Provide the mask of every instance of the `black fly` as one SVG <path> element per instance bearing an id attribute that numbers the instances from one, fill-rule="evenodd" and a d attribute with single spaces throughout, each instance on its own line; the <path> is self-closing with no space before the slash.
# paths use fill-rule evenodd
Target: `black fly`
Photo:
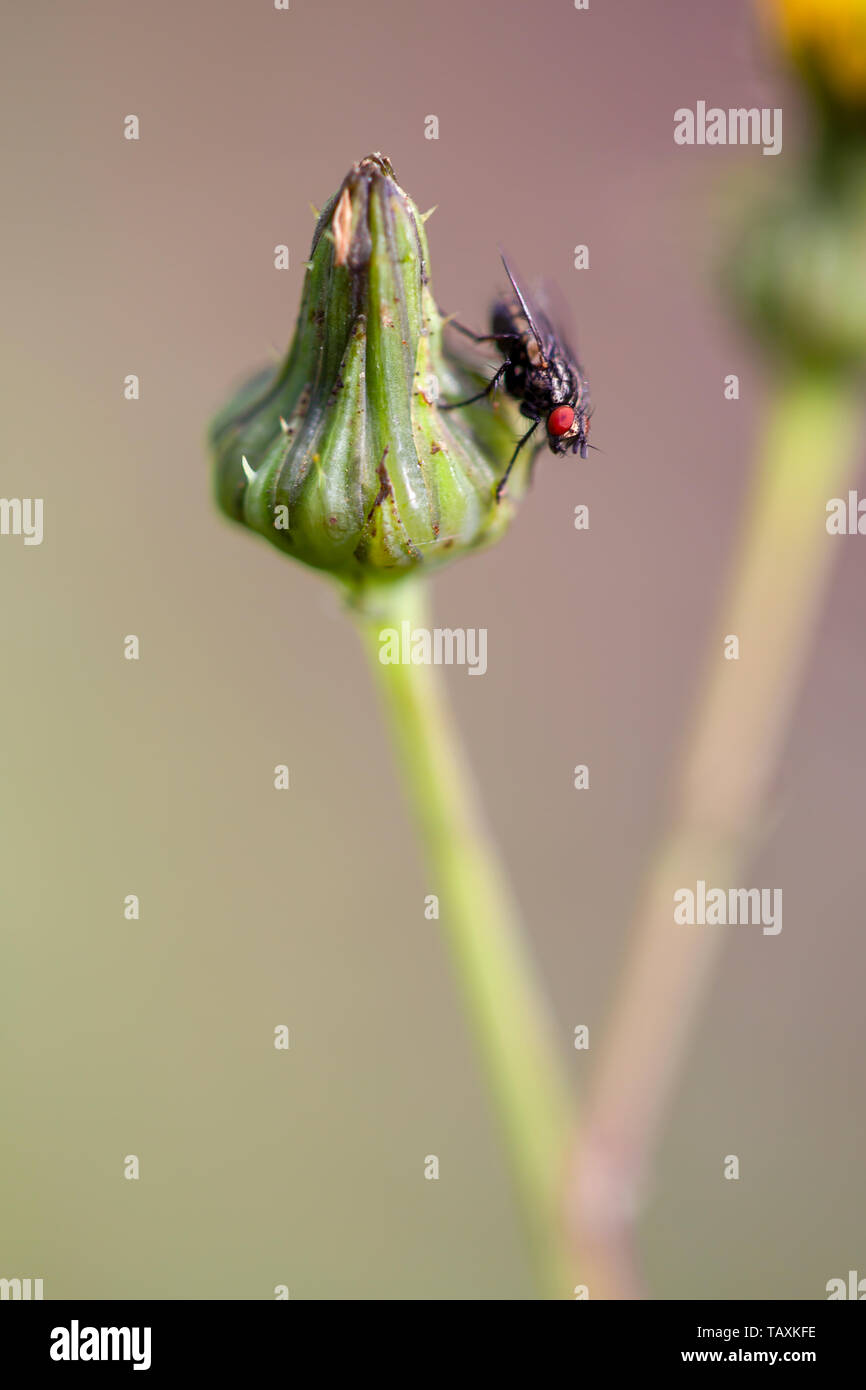
<path id="1" fill-rule="evenodd" d="M 495 342 L 505 359 L 485 389 L 467 400 L 450 404 L 447 408 L 458 408 L 490 395 L 503 383 L 508 394 L 520 402 L 521 413 L 533 423 L 520 440 L 496 489 L 497 502 L 501 497 L 512 469 L 521 450 L 542 422 L 546 427 L 548 447 L 556 454 L 575 453 L 586 459 L 592 409 L 586 377 L 576 356 L 542 311 L 530 303 L 518 285 L 503 256 L 503 264 L 513 292 L 495 301 L 491 314 L 492 333 L 479 335 L 455 322 L 453 326 L 477 342 Z"/>

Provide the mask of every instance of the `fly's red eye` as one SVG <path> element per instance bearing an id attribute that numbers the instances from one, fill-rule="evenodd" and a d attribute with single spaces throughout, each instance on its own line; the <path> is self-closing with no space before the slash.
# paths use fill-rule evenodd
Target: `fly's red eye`
<path id="1" fill-rule="evenodd" d="M 547 428 L 549 433 L 554 436 L 566 435 L 573 425 L 575 411 L 569 406 L 559 406 L 550 413 L 547 422 Z"/>

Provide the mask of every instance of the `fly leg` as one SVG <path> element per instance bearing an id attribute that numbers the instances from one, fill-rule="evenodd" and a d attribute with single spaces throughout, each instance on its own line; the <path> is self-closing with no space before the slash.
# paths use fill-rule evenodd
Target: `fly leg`
<path id="1" fill-rule="evenodd" d="M 530 426 L 526 433 L 521 438 L 517 445 L 505 471 L 502 477 L 498 482 L 495 493 L 496 501 L 500 501 L 514 464 L 521 450 L 528 441 L 540 422 L 539 419 L 535 419 Z"/>
<path id="2" fill-rule="evenodd" d="M 518 341 L 521 335 L 517 333 L 503 333 L 478 334 L 461 324 L 455 319 L 445 319 L 446 324 L 454 328 L 477 343 L 492 342 L 499 344 L 503 342 Z"/>
<path id="3" fill-rule="evenodd" d="M 492 394 L 498 387 L 510 364 L 507 360 L 500 367 L 484 389 L 472 397 L 458 402 L 440 403 L 438 408 L 445 410 L 458 408 L 475 402 Z"/>

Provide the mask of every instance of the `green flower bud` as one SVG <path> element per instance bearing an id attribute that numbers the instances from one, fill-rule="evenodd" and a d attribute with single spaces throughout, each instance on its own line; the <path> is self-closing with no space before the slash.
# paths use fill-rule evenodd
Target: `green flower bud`
<path id="1" fill-rule="evenodd" d="M 485 381 L 443 346 L 442 321 L 431 292 L 427 243 L 422 218 L 382 156 L 373 154 L 353 167 L 320 216 L 314 234 L 294 340 L 278 372 L 257 374 L 218 416 L 211 428 L 218 502 L 224 511 L 297 559 L 349 581 L 400 576 L 420 565 L 432 565 L 500 537 L 526 484 L 529 457 L 519 459 L 502 502 L 496 502 L 495 487 L 513 451 L 521 417 L 507 397 L 446 411 L 438 404 L 474 395 Z"/>
<path id="2" fill-rule="evenodd" d="M 866 368 L 866 151 L 861 142 L 823 138 L 796 174 L 796 182 L 750 215 L 728 261 L 725 280 L 735 302 L 748 323 L 780 359 L 829 370 L 861 370 Z"/>

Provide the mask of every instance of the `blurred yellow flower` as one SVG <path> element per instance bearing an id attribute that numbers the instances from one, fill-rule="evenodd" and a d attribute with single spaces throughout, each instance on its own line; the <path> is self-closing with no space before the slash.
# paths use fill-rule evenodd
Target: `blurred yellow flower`
<path id="1" fill-rule="evenodd" d="M 866 0 L 764 0 L 763 7 L 794 60 L 816 78 L 827 94 L 846 107 L 866 105 Z"/>

